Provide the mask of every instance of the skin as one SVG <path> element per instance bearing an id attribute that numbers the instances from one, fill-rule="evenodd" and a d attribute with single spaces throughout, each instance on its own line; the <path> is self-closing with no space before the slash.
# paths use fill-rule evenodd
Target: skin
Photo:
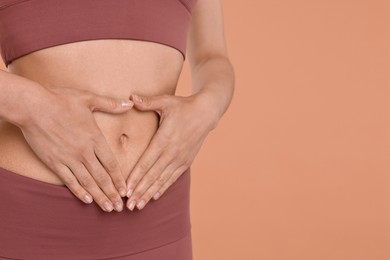
<path id="1" fill-rule="evenodd" d="M 184 172 L 191 165 L 209 132 L 217 126 L 218 121 L 227 109 L 233 95 L 234 81 L 234 72 L 228 56 L 224 35 L 223 16 L 221 2 L 216 0 L 199 0 L 193 12 L 192 22 L 189 32 L 189 50 L 188 55 L 193 77 L 193 95 L 186 97 L 180 97 L 171 95 L 132 97 L 136 109 L 143 111 L 156 111 L 160 116 L 160 126 L 147 148 L 133 169 L 127 180 L 128 198 L 126 206 L 133 211 L 135 204 L 140 210 L 149 202 L 151 198 L 158 199 Z"/>
<path id="2" fill-rule="evenodd" d="M 190 166 L 208 133 L 215 127 L 230 103 L 233 93 L 234 78 L 232 66 L 228 58 L 223 32 L 223 24 L 221 4 L 219 0 L 198 0 L 190 28 L 187 56 L 189 60 L 193 77 L 193 96 L 179 97 L 174 95 L 178 78 L 183 64 L 182 55 L 175 49 L 159 44 L 141 41 L 106 39 L 71 43 L 40 50 L 16 59 L 8 68 L 10 72 L 0 71 L 0 145 L 0 166 L 19 174 L 45 182 L 68 187 L 77 198 L 88 204 L 84 199 L 87 194 L 105 211 L 123 211 L 123 198 L 129 187 L 134 190 L 126 202 L 143 200 L 147 203 L 158 191 L 161 196 L 184 171 Z M 127 107 L 120 106 L 123 100 L 131 101 Z M 137 103 L 134 94 L 140 96 L 144 102 Z"/>

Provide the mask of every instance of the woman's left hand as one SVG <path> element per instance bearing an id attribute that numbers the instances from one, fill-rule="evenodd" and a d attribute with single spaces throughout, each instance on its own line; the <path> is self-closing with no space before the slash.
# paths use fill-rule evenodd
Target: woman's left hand
<path id="1" fill-rule="evenodd" d="M 190 167 L 201 146 L 209 132 L 215 128 L 219 119 L 216 112 L 212 108 L 205 94 L 199 92 L 191 96 L 185 97 L 171 95 L 149 96 L 140 96 L 132 95 L 131 98 L 134 102 L 134 107 L 141 111 L 154 111 L 158 113 L 160 117 L 160 122 L 158 130 L 154 135 L 148 146 L 134 167 L 127 180 L 127 186 L 128 194 L 127 207 L 132 211 L 136 205 L 138 209 L 142 209 L 152 197 L 156 200 Z"/>

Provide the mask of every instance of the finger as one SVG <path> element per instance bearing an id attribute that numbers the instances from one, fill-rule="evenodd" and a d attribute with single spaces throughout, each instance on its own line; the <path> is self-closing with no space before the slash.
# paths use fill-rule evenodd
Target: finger
<path id="1" fill-rule="evenodd" d="M 123 208 L 123 203 L 122 199 L 111 178 L 111 174 L 118 176 L 113 179 L 121 179 L 122 183 L 122 187 L 121 191 L 125 193 L 124 187 L 126 187 L 123 177 L 120 171 L 119 166 L 114 156 L 110 153 L 111 151 L 107 145 L 104 150 L 101 146 L 101 143 L 104 143 L 105 139 L 104 136 L 94 143 L 94 150 L 84 152 L 81 156 L 83 164 L 98 186 L 104 193 L 109 199 L 112 203 L 117 211 L 121 211 Z"/>
<path id="2" fill-rule="evenodd" d="M 157 131 L 150 142 L 148 147 L 143 153 L 134 167 L 132 171 L 127 180 L 127 197 L 129 198 L 132 194 L 135 188 L 138 183 L 154 164 L 157 161 L 161 154 L 163 149 L 165 148 L 165 142 L 160 140 L 164 140 L 164 137 L 162 137 L 161 131 L 157 130 Z"/>
<path id="3" fill-rule="evenodd" d="M 134 102 L 128 99 L 119 99 L 98 95 L 93 94 L 89 102 L 89 104 L 91 111 L 100 111 L 110 113 L 121 113 L 126 111 L 132 108 L 134 104 Z"/>
<path id="4" fill-rule="evenodd" d="M 176 169 L 171 176 L 163 185 L 155 194 L 153 197 L 154 200 L 156 200 L 160 198 L 172 184 L 174 184 L 181 175 L 189 168 L 185 166 L 183 166 Z"/>
<path id="5" fill-rule="evenodd" d="M 126 197 L 126 183 L 121 170 L 119 164 L 111 150 L 104 136 L 100 134 L 100 138 L 97 140 L 95 142 L 94 150 L 96 157 L 107 172 L 109 176 L 110 176 L 115 187 L 119 193 L 121 197 Z"/>
<path id="6" fill-rule="evenodd" d="M 146 205 L 151 199 L 163 186 L 170 178 L 172 174 L 176 169 L 178 165 L 174 166 L 176 165 L 172 163 L 166 167 L 163 171 L 154 181 L 149 187 L 143 194 L 140 198 L 139 201 L 139 205 L 137 204 L 138 209 L 143 209 Z M 145 201 L 142 204 L 141 201 Z"/>
<path id="7" fill-rule="evenodd" d="M 142 209 L 146 203 L 148 201 L 140 199 L 142 198 L 142 197 L 145 193 L 153 184 L 169 164 L 173 160 L 168 157 L 165 152 L 165 156 L 163 155 L 159 157 L 159 158 L 149 170 L 143 177 L 137 185 L 133 193 L 129 199 L 127 201 L 127 207 L 131 210 L 133 210 L 134 201 L 137 205 L 138 209 Z"/>
<path id="8" fill-rule="evenodd" d="M 91 154 L 86 156 L 84 154 L 82 161 L 85 167 L 93 178 L 98 186 L 104 193 L 113 204 L 116 211 L 120 212 L 123 208 L 123 202 L 120 195 L 119 195 L 117 190 L 114 185 L 110 176 L 97 157 L 96 153 L 91 152 Z"/>
<path id="9" fill-rule="evenodd" d="M 85 190 L 79 183 L 75 176 L 74 176 L 72 172 L 66 165 L 62 164 L 57 164 L 53 170 L 56 172 L 59 177 L 74 195 L 85 203 L 89 204 L 93 202 L 93 199 L 90 193 Z"/>
<path id="10" fill-rule="evenodd" d="M 85 167 L 82 163 L 77 163 L 77 165 L 75 164 L 71 165 L 70 169 L 82 187 L 83 187 L 90 192 L 96 202 L 103 210 L 107 212 L 111 212 L 113 209 L 113 205 L 109 199 L 98 186 L 93 178 L 88 172 Z"/>
<path id="11" fill-rule="evenodd" d="M 162 111 L 163 111 L 166 106 L 168 99 L 167 101 L 166 95 L 154 96 L 143 96 L 132 94 L 131 96 L 131 100 L 134 101 L 134 106 L 138 109 L 142 111 L 155 111 L 161 116 Z"/>

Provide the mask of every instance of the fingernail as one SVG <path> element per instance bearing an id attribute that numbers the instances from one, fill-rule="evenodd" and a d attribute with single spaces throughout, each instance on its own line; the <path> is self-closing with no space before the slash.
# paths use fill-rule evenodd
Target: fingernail
<path id="1" fill-rule="evenodd" d="M 121 106 L 124 107 L 129 107 L 133 105 L 133 102 L 129 100 L 121 100 Z"/>
<path id="2" fill-rule="evenodd" d="M 131 202 L 128 207 L 131 211 L 134 209 L 135 205 L 135 201 L 134 200 L 132 201 Z"/>
<path id="3" fill-rule="evenodd" d="M 124 188 L 122 187 L 120 188 L 119 189 L 119 193 L 121 197 L 125 197 L 126 196 L 126 192 Z"/>
<path id="4" fill-rule="evenodd" d="M 84 197 L 84 201 L 89 204 L 90 203 L 93 201 L 92 197 L 88 194 L 87 193 Z"/>
<path id="5" fill-rule="evenodd" d="M 127 195 L 128 199 L 131 195 L 133 191 L 132 189 L 128 189 Z"/>
<path id="6" fill-rule="evenodd" d="M 117 202 L 116 201 L 115 206 L 116 211 L 119 211 L 117 212 L 122 211 L 123 207 L 123 203 L 121 202 Z"/>
<path id="7" fill-rule="evenodd" d="M 144 199 L 143 201 L 142 199 L 138 204 L 137 206 L 140 211 L 143 207 L 144 207 L 145 203 Z"/>
<path id="8" fill-rule="evenodd" d="M 103 204 L 105 209 L 110 212 L 114 209 L 113 208 L 112 204 L 106 201 L 107 202 L 103 202 L 105 203 Z"/>
<path id="9" fill-rule="evenodd" d="M 156 200 L 159 198 L 160 194 L 158 191 L 153 197 L 155 201 Z"/>
<path id="10" fill-rule="evenodd" d="M 136 95 L 133 95 L 135 101 L 139 103 L 143 103 L 141 102 L 143 101 L 141 97 Z"/>

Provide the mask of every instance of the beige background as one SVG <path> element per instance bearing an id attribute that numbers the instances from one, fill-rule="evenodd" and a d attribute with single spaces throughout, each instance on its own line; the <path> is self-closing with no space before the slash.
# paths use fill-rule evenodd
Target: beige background
<path id="1" fill-rule="evenodd" d="M 389 2 L 384 0 L 274 0 L 270 1 L 250 0 L 224 0 L 225 27 L 229 51 L 236 70 L 236 92 L 230 108 L 220 122 L 218 128 L 211 132 L 193 165 L 191 189 L 191 208 L 194 260 L 340 260 L 390 260 L 390 254 L 390 76 L 390 37 Z M 179 83 L 178 95 L 189 95 L 190 84 L 189 71 L 187 62 Z"/>
<path id="2" fill-rule="evenodd" d="M 230 54 L 236 70 L 236 92 L 231 106 L 218 126 L 207 139 L 193 166 L 191 193 L 191 210 L 195 260 L 238 260 L 390 260 L 390 85 L 389 48 L 390 20 L 389 1 L 365 0 L 266 0 L 224 0 L 226 35 Z M 188 75 L 186 70 L 181 80 L 182 93 L 187 93 Z"/>

